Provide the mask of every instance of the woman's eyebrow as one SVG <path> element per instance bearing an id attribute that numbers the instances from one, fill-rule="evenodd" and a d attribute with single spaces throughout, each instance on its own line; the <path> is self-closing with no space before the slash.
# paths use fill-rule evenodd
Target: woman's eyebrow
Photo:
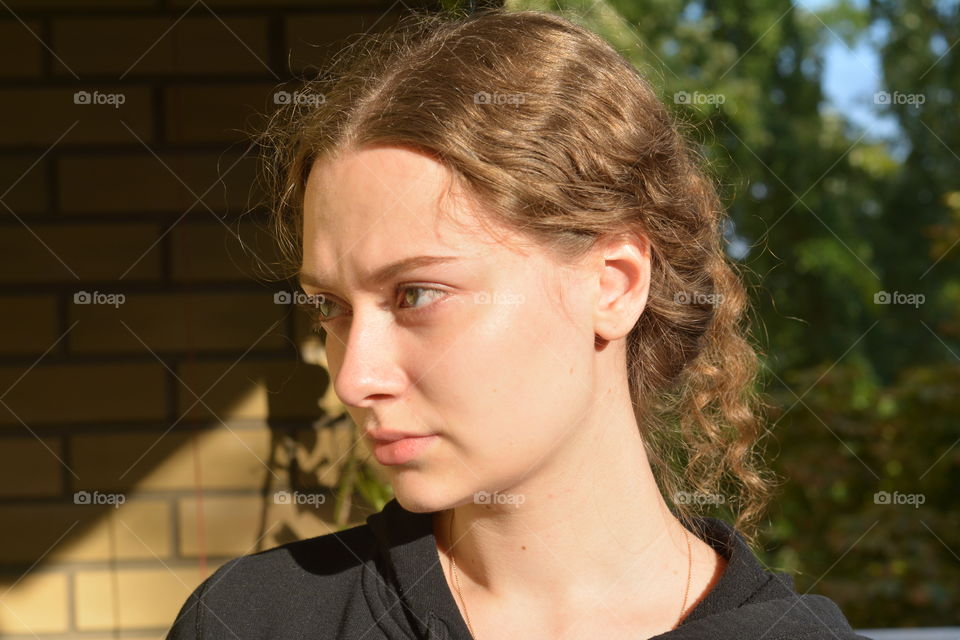
<path id="1" fill-rule="evenodd" d="M 364 280 L 364 284 L 372 284 L 390 280 L 404 273 L 417 268 L 461 260 L 459 256 L 413 256 L 404 258 L 380 267 L 368 274 Z M 301 270 L 299 274 L 299 281 L 302 289 L 304 284 L 323 289 L 334 288 L 321 276 L 317 276 Z"/>

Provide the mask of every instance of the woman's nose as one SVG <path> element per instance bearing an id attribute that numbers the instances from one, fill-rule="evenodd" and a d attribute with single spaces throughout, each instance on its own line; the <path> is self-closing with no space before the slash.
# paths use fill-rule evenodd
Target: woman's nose
<path id="1" fill-rule="evenodd" d="M 392 336 L 393 330 L 392 320 L 388 314 L 377 314 L 375 309 L 368 314 L 354 313 L 348 332 L 344 338 L 334 335 L 330 336 L 329 340 L 341 340 L 339 344 L 328 348 L 328 359 L 336 393 L 345 404 L 360 407 L 364 406 L 375 396 L 400 394 L 403 383 L 403 373 L 397 362 L 396 343 Z"/>

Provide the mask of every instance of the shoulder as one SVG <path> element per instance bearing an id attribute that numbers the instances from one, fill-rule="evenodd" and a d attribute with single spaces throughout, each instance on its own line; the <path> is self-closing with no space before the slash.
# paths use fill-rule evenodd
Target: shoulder
<path id="1" fill-rule="evenodd" d="M 292 578 L 304 579 L 338 575 L 369 560 L 374 547 L 374 542 L 369 525 L 365 524 L 343 530 L 311 538 L 291 542 L 260 552 L 235 558 L 217 570 L 223 572 L 223 578 L 227 579 L 228 572 L 234 575 L 227 584 L 240 583 L 262 584 L 277 581 L 288 581 Z"/>
<path id="2" fill-rule="evenodd" d="M 358 592 L 357 585 L 364 565 L 373 561 L 375 544 L 369 525 L 365 524 L 344 530 L 289 543 L 253 554 L 233 558 L 221 566 L 195 589 L 184 603 L 168 635 L 167 640 L 231 637 L 266 637 L 298 621 L 302 624 L 347 605 L 337 600 Z"/>
<path id="3" fill-rule="evenodd" d="M 769 640 L 845 640 L 862 639 L 853 630 L 836 603 L 822 595 L 796 592 L 791 575 L 767 568 L 731 524 L 715 518 L 702 518 L 696 523 L 698 536 L 712 547 L 724 565 L 705 597 L 699 601 L 670 638 L 713 638 L 717 637 L 762 638 Z"/>

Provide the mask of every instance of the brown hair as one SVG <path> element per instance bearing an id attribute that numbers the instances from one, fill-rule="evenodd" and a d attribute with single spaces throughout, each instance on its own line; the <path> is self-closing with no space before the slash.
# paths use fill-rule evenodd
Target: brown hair
<path id="1" fill-rule="evenodd" d="M 651 242 L 652 277 L 647 305 L 626 341 L 631 396 L 655 477 L 669 505 L 689 524 L 704 502 L 723 502 L 736 512 L 736 528 L 753 544 L 772 484 L 757 448 L 762 433 L 760 413 L 765 406 L 756 391 L 758 359 L 746 336 L 747 294 L 723 245 L 724 210 L 701 159 L 647 81 L 601 37 L 561 17 L 546 12 L 485 9 L 471 15 L 410 13 L 385 32 L 363 35 L 341 51 L 324 78 L 307 82 L 286 106 L 273 115 L 261 137 L 272 225 L 287 278 L 299 271 L 302 258 L 302 196 L 312 162 L 367 145 L 385 144 L 417 148 L 444 163 L 469 189 L 489 219 L 521 233 L 564 259 L 577 260 L 601 238 L 639 231 Z"/>

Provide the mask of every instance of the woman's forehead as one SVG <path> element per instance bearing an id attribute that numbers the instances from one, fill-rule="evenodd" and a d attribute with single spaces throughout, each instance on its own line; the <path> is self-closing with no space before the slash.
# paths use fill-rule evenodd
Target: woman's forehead
<path id="1" fill-rule="evenodd" d="M 378 148 L 349 153 L 332 160 L 314 164 L 308 177 L 304 197 L 304 224 L 327 228 L 342 228 L 350 225 L 372 230 L 383 229 L 396 233 L 408 232 L 441 234 L 446 228 L 443 214 L 450 214 L 460 219 L 471 218 L 472 211 L 462 205 L 462 198 L 446 198 L 450 172 L 437 162 L 420 154 L 397 148 Z"/>
<path id="2" fill-rule="evenodd" d="M 410 192 L 421 197 L 437 193 L 449 185 L 452 174 L 448 168 L 428 155 L 408 148 L 393 146 L 376 146 L 342 152 L 331 157 L 323 157 L 314 162 L 310 170 L 306 186 L 307 192 L 332 193 L 350 192 L 355 196 L 367 194 L 376 195 L 382 198 L 398 198 L 408 196 Z"/>
<path id="3" fill-rule="evenodd" d="M 450 180 L 452 175 L 446 167 L 426 155 L 403 148 L 376 147 L 341 155 L 335 159 L 315 164 L 308 177 L 304 201 L 304 243 L 306 252 L 314 250 L 324 253 L 327 245 L 338 244 L 350 247 L 368 247 L 373 254 L 398 253 L 391 248 L 402 243 L 405 254 L 418 253 L 426 255 L 455 252 L 462 255 L 484 255 L 509 250 L 525 256 L 529 254 L 529 241 L 483 214 L 480 205 L 466 193 L 459 182 Z"/>

